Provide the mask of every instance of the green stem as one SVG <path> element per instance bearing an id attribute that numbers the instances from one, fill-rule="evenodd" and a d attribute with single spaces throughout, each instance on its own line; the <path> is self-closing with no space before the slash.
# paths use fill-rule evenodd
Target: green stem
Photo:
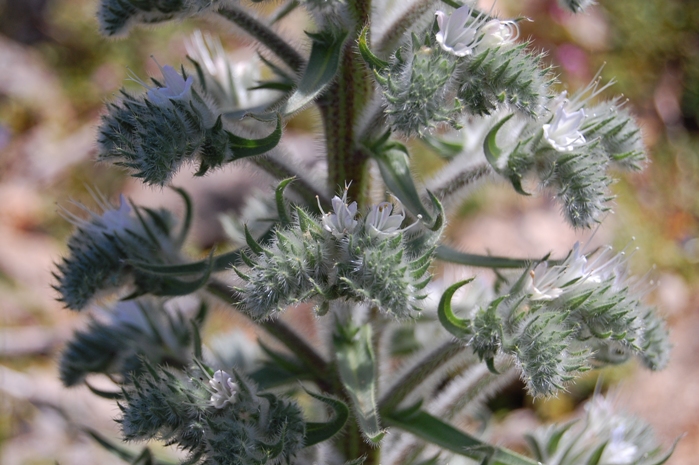
<path id="1" fill-rule="evenodd" d="M 306 67 L 306 61 L 298 51 L 288 44 L 288 42 L 243 9 L 233 5 L 225 6 L 216 11 L 222 16 L 234 23 L 253 37 L 266 47 L 294 71 L 299 73 Z"/>
<path id="2" fill-rule="evenodd" d="M 480 255 L 460 252 L 443 245 L 439 245 L 435 252 L 435 258 L 444 261 L 469 266 L 491 268 L 525 268 L 537 262 L 541 259 L 515 259 L 504 257 Z"/>
<path id="3" fill-rule="evenodd" d="M 357 131 L 359 118 L 363 115 L 373 93 L 374 82 L 357 49 L 358 38 L 363 27 L 370 21 L 371 0 L 358 0 L 349 3 L 350 12 L 354 20 L 354 29 L 342 52 L 340 67 L 336 80 L 328 89 L 319 103 L 323 119 L 328 159 L 328 181 L 331 192 L 341 189 L 345 183 L 351 182 L 348 195 L 362 207 L 368 202 L 369 184 L 368 168 L 369 164 L 369 156 L 358 141 Z"/>
<path id="4" fill-rule="evenodd" d="M 452 360 L 455 356 L 463 352 L 465 348 L 460 342 L 449 341 L 436 349 L 427 357 L 422 360 L 410 371 L 394 382 L 392 388 L 382 395 L 378 406 L 379 410 L 382 414 L 394 409 L 417 387 L 431 374 L 440 369 L 440 367 Z"/>

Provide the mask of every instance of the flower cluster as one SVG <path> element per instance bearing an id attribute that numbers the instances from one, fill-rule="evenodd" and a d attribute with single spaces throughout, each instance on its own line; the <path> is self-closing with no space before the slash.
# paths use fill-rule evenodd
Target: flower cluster
<path id="1" fill-rule="evenodd" d="M 103 373 L 118 376 L 127 385 L 133 376 L 143 372 L 143 359 L 153 364 L 165 363 L 172 367 L 184 367 L 190 362 L 192 338 L 190 325 L 181 310 L 166 308 L 162 302 L 152 299 L 142 298 L 137 300 L 119 302 L 113 309 L 103 311 L 105 318 L 93 318 L 85 330 L 76 332 L 63 351 L 59 365 L 61 380 L 65 386 L 73 386 L 79 384 L 89 373 Z"/>
<path id="2" fill-rule="evenodd" d="M 342 197 L 336 196 L 332 200 L 333 212 L 324 213 L 319 220 L 298 209 L 293 227 L 277 231 L 270 245 L 250 250 L 254 255 L 244 257 L 250 270 L 236 270 L 245 283 L 244 287 L 238 289 L 241 295 L 243 309 L 255 320 L 265 319 L 289 305 L 316 297 L 324 300 L 343 299 L 371 303 L 387 314 L 403 318 L 418 310 L 418 302 L 423 296 L 421 292 L 429 281 L 427 270 L 431 262 L 432 248 L 420 250 L 416 256 L 406 251 L 408 238 L 404 234 L 407 228 L 400 227 L 406 217 L 404 213 L 394 213 L 395 206 L 387 202 L 372 207 L 363 218 L 358 218 L 356 202 L 347 203 L 347 189 Z"/>
<path id="3" fill-rule="evenodd" d="M 305 423 L 298 405 L 269 393 L 259 393 L 256 386 L 244 377 L 236 373 L 232 376 L 223 370 L 216 371 L 211 378 L 206 371 L 199 369 L 187 376 L 148 364 L 145 373 L 133 379 L 133 385 L 124 391 L 124 402 L 120 407 L 123 415 L 119 420 L 124 438 L 131 441 L 157 438 L 178 446 L 189 453 L 189 463 L 208 463 L 216 465 L 224 465 L 236 463 L 268 465 L 288 463 L 293 455 L 304 446 Z M 203 381 L 204 377 L 210 379 L 208 387 Z"/>
<path id="4" fill-rule="evenodd" d="M 609 203 L 612 199 L 608 187 L 612 180 L 606 173 L 608 166 L 629 170 L 639 170 L 645 165 L 646 156 L 639 128 L 618 99 L 592 105 L 585 105 L 608 86 L 600 87 L 597 78 L 588 86 L 569 99 L 565 91 L 549 102 L 546 115 L 536 119 L 524 120 L 518 117 L 498 115 L 491 117 L 493 128 L 486 138 L 484 148 L 486 157 L 495 171 L 508 178 L 519 192 L 526 193 L 522 186 L 523 180 L 531 175 L 538 179 L 541 187 L 552 190 L 561 203 L 565 217 L 575 227 L 590 227 L 599 222 L 603 214 L 610 209 Z"/>
<path id="5" fill-rule="evenodd" d="M 410 135 L 414 133 L 423 135 L 440 122 L 458 126 L 458 118 L 464 111 L 476 115 L 490 114 L 504 105 L 530 116 L 542 114 L 551 79 L 548 70 L 540 65 L 541 55 L 527 51 L 528 43 L 518 44 L 519 30 L 516 22 L 495 19 L 476 12 L 470 6 L 462 6 L 451 14 L 440 11 L 435 12 L 439 30 L 435 35 L 430 27 L 426 32 L 424 41 L 413 40 L 412 44 L 399 49 L 385 68 L 376 72 L 377 79 L 383 90 L 387 108 L 386 113 L 394 130 Z"/>
<path id="6" fill-rule="evenodd" d="M 54 275 L 58 282 L 53 286 L 60 294 L 60 299 L 69 309 L 82 310 L 96 298 L 111 293 L 122 293 L 125 289 L 135 295 L 157 291 L 162 283 L 158 278 L 140 271 L 129 264 L 128 260 L 144 261 L 154 264 L 173 263 L 179 261 L 180 238 L 176 236 L 174 229 L 175 221 L 169 211 L 133 207 L 121 196 L 119 208 L 115 208 L 104 199 L 97 199 L 104 211 L 101 216 L 78 204 L 90 216 L 87 220 L 66 211 L 65 215 L 77 228 L 68 243 L 70 254 L 57 265 L 57 271 Z"/>
<path id="7" fill-rule="evenodd" d="M 194 76 L 181 75 L 170 66 L 161 67 L 164 84 L 154 80 L 155 85 L 151 86 L 137 79 L 147 90 L 145 95 L 133 96 L 122 90 L 122 99 L 115 103 L 107 104 L 108 114 L 103 116 L 98 138 L 100 160 L 111 161 L 130 170 L 135 177 L 142 178 L 146 184 L 165 185 L 185 162 L 199 160 L 201 174 L 209 168 L 219 166 L 231 155 L 227 130 L 223 129 L 220 114 L 194 89 Z"/>
<path id="8" fill-rule="evenodd" d="M 567 258 L 560 264 L 549 266 L 545 261 L 525 272 L 510 289 L 508 295 L 495 299 L 486 309 L 476 308 L 471 316 L 469 335 L 465 340 L 482 359 L 492 361 L 498 353 L 503 352 L 514 356 L 530 393 L 535 396 L 550 395 L 559 390 L 578 373 L 587 370 L 595 363 L 618 363 L 635 354 L 651 369 L 660 369 L 667 363 L 669 350 L 668 335 L 663 323 L 654 310 L 641 302 L 647 287 L 642 279 L 628 277 L 627 260 L 625 253 L 614 255 L 608 248 L 586 256 L 577 243 Z"/>
<path id="9" fill-rule="evenodd" d="M 615 412 L 611 399 L 596 395 L 585 405 L 586 417 L 576 425 L 570 423 L 560 426 L 553 426 L 539 429 L 527 437 L 530 448 L 537 460 L 548 465 L 571 465 L 581 463 L 596 463 L 600 465 L 647 465 L 664 463 L 669 457 L 673 450 L 663 451 L 649 425 L 639 419 L 626 414 Z"/>

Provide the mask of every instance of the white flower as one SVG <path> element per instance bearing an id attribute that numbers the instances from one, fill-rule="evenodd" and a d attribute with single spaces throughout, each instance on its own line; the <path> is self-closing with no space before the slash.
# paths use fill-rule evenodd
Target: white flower
<path id="1" fill-rule="evenodd" d="M 488 48 L 512 44 L 519 38 L 519 28 L 516 22 L 512 21 L 501 21 L 496 19 L 492 19 L 485 24 L 481 29 L 481 31 L 484 35 L 480 46 Z"/>
<path id="2" fill-rule="evenodd" d="M 638 447 L 634 444 L 625 440 L 625 435 L 626 429 L 624 424 L 618 424 L 611 432 L 611 438 L 604 449 L 599 463 L 614 465 L 630 465 L 637 463 Z"/>
<path id="3" fill-rule="evenodd" d="M 365 219 L 365 232 L 372 238 L 386 238 L 395 236 L 401 232 L 400 226 L 405 218 L 405 214 L 402 210 L 400 214 L 392 214 L 394 207 L 390 202 L 383 202 L 372 207 Z"/>
<path id="4" fill-rule="evenodd" d="M 226 403 L 231 404 L 231 405 L 235 402 L 238 391 L 238 385 L 233 380 L 231 375 L 224 371 L 219 370 L 214 373 L 213 377 L 209 382 L 210 385 L 214 392 L 212 394 L 210 400 L 214 407 L 218 409 L 224 408 Z"/>
<path id="5" fill-rule="evenodd" d="M 150 101 L 158 106 L 166 103 L 171 100 L 175 100 L 188 101 L 191 96 L 191 89 L 193 82 L 193 76 L 188 76 L 186 80 L 171 66 L 160 67 L 164 80 L 165 87 L 148 87 L 147 95 Z"/>
<path id="6" fill-rule="evenodd" d="M 358 223 L 355 219 L 357 212 L 357 203 L 353 202 L 348 205 L 347 202 L 348 187 L 346 185 L 343 197 L 334 196 L 331 201 L 333 207 L 334 213 L 325 213 L 319 203 L 319 208 L 323 214 L 322 223 L 325 229 L 338 239 L 342 238 L 345 234 L 352 234 L 355 230 Z"/>
<path id="7" fill-rule="evenodd" d="M 444 50 L 456 56 L 461 57 L 467 56 L 473 54 L 474 47 L 478 46 L 482 39 L 479 29 L 488 19 L 480 15 L 476 17 L 472 17 L 472 9 L 466 5 L 457 9 L 449 16 L 440 10 L 435 13 L 440 31 L 436 35 L 436 40 Z"/>
<path id="8" fill-rule="evenodd" d="M 564 93 L 554 100 L 554 105 L 555 109 L 554 116 L 551 122 L 543 125 L 544 137 L 554 149 L 560 152 L 570 152 L 585 144 L 586 140 L 584 136 L 580 131 L 585 115 L 584 110 L 581 108 L 575 111 L 568 109 L 568 102 Z"/>
<path id="9" fill-rule="evenodd" d="M 219 105 L 233 109 L 250 108 L 270 101 L 277 92 L 272 90 L 260 89 L 249 91 L 248 89 L 256 86 L 262 78 L 260 70 L 260 60 L 257 55 L 249 56 L 227 55 L 219 38 L 197 30 L 185 44 L 188 54 L 203 67 L 207 80 L 207 91 L 218 99 Z"/>

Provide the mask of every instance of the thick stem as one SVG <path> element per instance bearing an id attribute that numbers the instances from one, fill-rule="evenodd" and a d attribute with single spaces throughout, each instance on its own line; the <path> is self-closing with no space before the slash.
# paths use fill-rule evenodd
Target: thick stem
<path id="1" fill-rule="evenodd" d="M 306 67 L 306 61 L 298 51 L 288 44 L 288 42 L 243 9 L 233 5 L 225 6 L 216 11 L 222 16 L 234 23 L 253 37 L 266 47 L 294 71 L 299 73 Z"/>
<path id="2" fill-rule="evenodd" d="M 372 95 L 374 83 L 369 71 L 362 61 L 357 49 L 358 38 L 363 26 L 369 22 L 371 5 L 370 0 L 359 0 L 348 3 L 354 21 L 354 30 L 351 34 L 351 39 L 346 42 L 342 55 L 339 71 L 335 82 L 325 93 L 319 104 L 322 112 L 328 159 L 328 180 L 330 191 L 336 191 L 342 188 L 347 181 L 352 183 L 349 189 L 349 196 L 363 206 L 368 202 L 369 182 L 368 172 L 369 158 L 358 142 L 358 122 L 364 113 Z"/>

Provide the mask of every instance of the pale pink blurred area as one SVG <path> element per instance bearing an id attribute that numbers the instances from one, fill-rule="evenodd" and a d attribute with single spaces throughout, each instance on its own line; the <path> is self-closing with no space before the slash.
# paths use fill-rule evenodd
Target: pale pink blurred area
<path id="1" fill-rule="evenodd" d="M 71 226 L 57 213 L 73 199 L 93 205 L 87 187 L 95 187 L 114 200 L 122 190 L 139 203 L 182 211 L 181 201 L 171 190 L 147 188 L 110 166 L 93 164 L 96 154 L 95 140 L 103 100 L 111 100 L 127 74 L 126 64 L 101 61 L 98 51 L 91 59 L 98 62 L 81 81 L 99 97 L 77 104 L 64 67 L 60 75 L 54 48 L 82 47 L 80 53 L 94 45 L 61 38 L 61 25 L 55 17 L 59 3 L 75 9 L 70 28 L 93 31 L 97 26 L 93 18 L 97 0 L 56 0 L 49 2 L 38 26 L 26 26 L 30 32 L 8 37 L 8 28 L 0 31 L 0 462 L 4 465 L 69 464 L 124 464 L 86 435 L 85 428 L 100 430 L 105 437 L 118 442 L 117 409 L 113 402 L 97 398 L 84 387 L 66 389 L 60 384 L 56 362 L 63 344 L 85 320 L 56 301 L 52 271 L 65 253 Z M 690 137 L 683 128 L 682 75 L 672 62 L 656 70 L 658 76 L 645 100 L 630 103 L 639 117 L 648 143 L 656 147 L 664 143 L 666 130 L 675 135 L 665 144 L 685 157 L 650 163 L 647 173 L 632 176 L 614 187 L 620 198 L 598 231 L 575 231 L 566 224 L 555 201 L 543 193 L 528 199 L 517 195 L 503 182 L 480 191 L 481 205 L 475 213 L 451 221 L 448 232 L 449 244 L 465 252 L 522 257 L 564 256 L 577 240 L 593 246 L 611 243 L 622 249 L 638 236 L 634 270 L 643 274 L 659 259 L 652 277 L 660 282 L 648 297 L 667 318 L 674 348 L 669 366 L 661 372 L 647 372 L 635 362 L 621 368 L 623 379 L 616 389 L 620 407 L 650 422 L 665 445 L 670 446 L 677 437 L 684 435 L 668 465 L 696 464 L 699 450 L 699 289 L 695 263 L 688 264 L 685 251 L 699 239 L 696 164 L 691 157 L 699 158 L 699 150 L 683 142 Z M 599 70 L 598 54 L 613 51 L 618 38 L 604 5 L 574 17 L 549 0 L 502 0 L 495 4 L 500 15 L 540 17 L 550 13 L 554 18 L 544 25 L 555 32 L 534 41 L 535 47 L 553 47 L 548 58 L 559 67 L 561 78 L 583 87 Z M 240 163 L 203 178 L 194 178 L 187 166 L 174 180 L 194 195 L 197 221 L 187 250 L 197 257 L 224 236 L 217 215 L 240 208 L 241 198 L 256 187 L 270 187 L 272 179 L 253 172 Z M 521 409 L 511 413 L 502 420 L 501 442 L 521 447 L 521 436 L 540 422 L 540 412 Z M 291 131 L 285 138 L 296 152 L 308 155 L 308 169 L 315 167 L 319 145 L 314 135 Z M 157 40 L 177 44 L 163 54 L 184 53 L 183 36 L 172 30 Z M 161 56 L 159 50 L 141 50 L 143 66 L 155 70 L 147 55 Z M 540 23 L 521 22 L 525 37 Z M 565 420 L 581 412 L 579 408 L 562 412 L 558 419 Z M 109 50 L 115 60 L 124 58 L 114 51 L 121 43 L 112 41 Z M 20 4 L 22 0 L 0 1 L 0 15 L 5 4 Z M 296 31 L 290 34 L 300 43 L 303 37 Z M 678 171 L 662 172 L 666 163 Z M 131 444 L 130 449 L 139 451 L 143 444 Z M 493 2 L 481 2 L 487 11 Z M 151 28 L 141 36 L 157 33 Z M 282 26 L 292 32 L 289 21 Z"/>

